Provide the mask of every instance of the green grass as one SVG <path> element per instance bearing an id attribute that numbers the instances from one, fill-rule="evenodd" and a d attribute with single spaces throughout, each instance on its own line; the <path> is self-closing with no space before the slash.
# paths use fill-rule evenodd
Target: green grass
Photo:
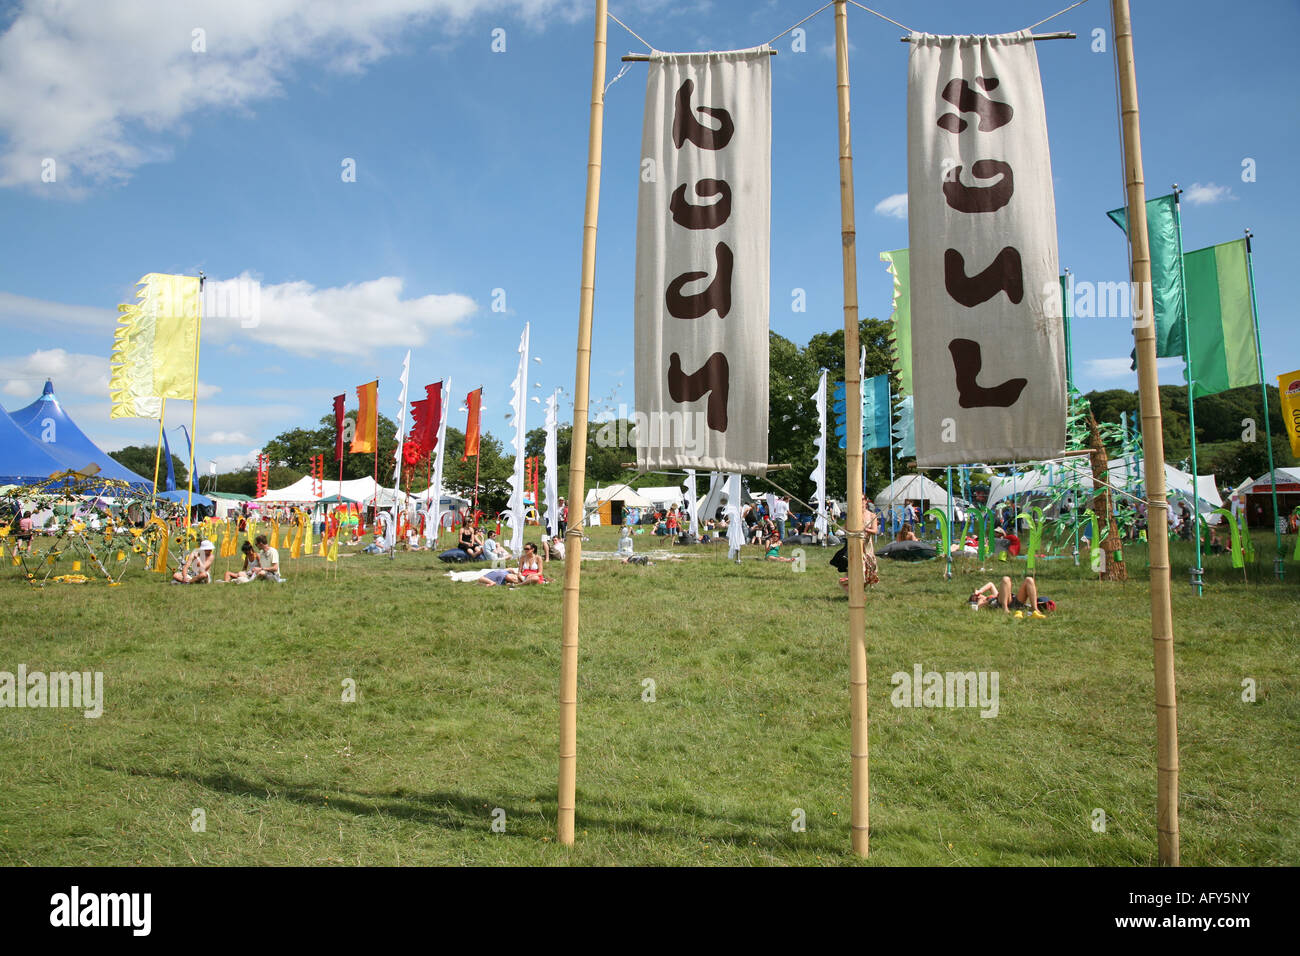
<path id="1" fill-rule="evenodd" d="M 319 558 L 287 563 L 288 585 L 176 587 L 135 569 L 120 587 L 57 585 L 34 591 L 11 573 L 0 577 L 6 615 L 0 670 L 103 670 L 106 712 L 95 721 L 69 710 L 0 710 L 0 863 L 13 864 L 842 864 L 858 862 L 850 853 L 847 604 L 821 549 L 809 548 L 807 573 L 747 558 L 739 567 L 706 545 L 698 558 L 640 568 L 593 562 L 584 567 L 580 664 L 577 841 L 572 849 L 555 845 L 560 585 L 512 590 L 451 583 L 431 554 L 345 557 L 334 574 Z M 872 863 L 934 865 L 1155 864 L 1155 744 L 1152 657 L 1143 551 L 1128 549 L 1136 581 L 1103 586 L 1065 559 L 1043 562 L 1038 584 L 1060 609 L 1045 622 L 968 611 L 963 597 L 993 575 L 962 568 L 946 583 L 940 564 L 882 563 L 882 583 L 869 594 Z M 1175 545 L 1174 594 L 1181 767 L 1182 861 L 1188 865 L 1300 864 L 1298 811 L 1300 568 L 1290 564 L 1286 583 L 1242 579 L 1222 558 L 1212 559 L 1205 598 L 1187 587 L 1188 545 Z M 894 709 L 889 675 L 919 663 L 927 670 L 998 670 L 1001 714 L 983 720 L 976 709 Z M 590 546 L 613 549 L 613 531 L 598 529 Z M 1257 702 L 1242 703 L 1242 679 L 1257 681 Z M 341 702 L 344 679 L 356 680 L 358 702 Z M 1271 566 L 1272 541 L 1256 538 L 1261 563 Z M 206 832 L 191 832 L 191 810 L 206 812 Z M 1093 808 L 1106 811 L 1106 833 L 1091 830 Z M 806 812 L 807 832 L 791 831 L 794 809 Z M 493 809 L 505 810 L 505 833 L 491 831 Z M 656 702 L 642 701 L 643 679 L 654 679 Z"/>

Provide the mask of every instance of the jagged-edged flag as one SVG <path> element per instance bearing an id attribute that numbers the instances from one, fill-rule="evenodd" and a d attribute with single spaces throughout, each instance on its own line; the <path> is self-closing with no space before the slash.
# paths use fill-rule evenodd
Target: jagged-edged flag
<path id="1" fill-rule="evenodd" d="M 360 403 L 354 435 L 350 450 L 354 453 L 373 453 L 376 449 L 378 421 L 377 396 L 378 379 L 370 383 L 356 387 L 356 392 Z"/>
<path id="2" fill-rule="evenodd" d="M 482 391 L 481 387 L 467 394 L 467 422 L 465 432 L 465 446 L 462 461 L 479 454 L 480 436 L 480 426 Z"/>
<path id="3" fill-rule="evenodd" d="M 893 251 L 880 253 L 879 258 L 886 263 L 887 270 L 893 278 L 893 311 L 891 317 L 890 345 L 894 368 L 899 377 L 900 394 L 912 395 L 911 304 L 909 249 L 901 249 Z"/>
<path id="4" fill-rule="evenodd" d="M 913 396 L 908 395 L 895 406 L 894 413 L 893 437 L 895 458 L 906 458 L 915 456 L 915 432 L 913 411 L 912 406 Z"/>
<path id="5" fill-rule="evenodd" d="M 335 421 L 335 461 L 342 461 L 344 450 L 344 430 L 346 393 L 334 397 L 333 406 Z"/>

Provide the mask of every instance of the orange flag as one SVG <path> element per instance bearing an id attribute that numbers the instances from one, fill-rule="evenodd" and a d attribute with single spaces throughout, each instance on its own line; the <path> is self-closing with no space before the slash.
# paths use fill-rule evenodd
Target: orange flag
<path id="1" fill-rule="evenodd" d="M 377 429 L 377 391 L 378 379 L 376 381 L 357 387 L 356 391 L 359 401 L 359 408 L 354 436 L 350 450 L 354 453 L 373 453 L 376 447 Z"/>
<path id="2" fill-rule="evenodd" d="M 465 447 L 462 461 L 479 454 L 480 434 L 480 413 L 482 394 L 482 387 L 471 392 L 467 396 L 468 413 L 465 434 Z"/>

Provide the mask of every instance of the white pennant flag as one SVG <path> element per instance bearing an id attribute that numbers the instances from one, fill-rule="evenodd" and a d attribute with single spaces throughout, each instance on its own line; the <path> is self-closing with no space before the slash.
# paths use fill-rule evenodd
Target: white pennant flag
<path id="1" fill-rule="evenodd" d="M 698 539 L 699 531 L 698 503 L 696 495 L 696 473 L 694 469 L 686 469 L 686 486 L 685 499 L 689 524 L 688 525 L 688 532 L 692 539 Z"/>
<path id="2" fill-rule="evenodd" d="M 696 467 L 764 475 L 767 465 L 768 397 L 771 102 L 770 53 L 767 47 L 725 53 L 651 54 L 643 129 L 642 172 L 638 205 L 635 312 L 637 464 L 640 471 Z"/>
<path id="3" fill-rule="evenodd" d="M 814 499 L 816 506 L 815 530 L 819 536 L 824 535 L 828 530 L 826 499 L 827 439 L 827 370 L 822 370 L 817 391 L 812 397 L 815 401 L 819 432 L 818 437 L 813 440 L 817 449 L 815 469 L 809 476 L 814 485 Z"/>
<path id="4" fill-rule="evenodd" d="M 511 405 L 514 419 L 515 431 L 511 444 L 515 452 L 514 467 L 509 482 L 510 494 L 506 521 L 511 530 L 509 549 L 515 555 L 521 554 L 526 520 L 524 499 L 525 483 L 524 475 L 526 432 L 525 427 L 527 408 L 527 382 L 529 346 L 529 324 L 525 323 L 518 350 L 520 356 L 518 370 L 513 386 Z"/>
<path id="5" fill-rule="evenodd" d="M 441 418 L 439 422 L 432 480 L 429 492 L 431 496 L 428 512 L 432 517 L 432 522 L 426 517 L 425 534 L 426 540 L 431 545 L 436 542 L 442 517 L 441 506 L 443 470 L 446 430 L 449 413 L 449 405 L 451 390 L 451 376 L 447 376 L 442 385 L 441 402 Z"/>
<path id="6" fill-rule="evenodd" d="M 394 501 L 394 516 L 397 508 L 397 496 L 400 492 L 407 402 L 410 358 L 410 350 L 408 350 L 404 360 L 402 373 L 399 380 L 401 384 L 401 393 L 399 399 L 399 413 L 397 417 L 397 427 L 396 434 L 397 446 L 394 455 L 395 460 Z M 394 534 L 396 529 L 394 521 Z"/>
<path id="7" fill-rule="evenodd" d="M 1058 457 L 1065 444 L 1064 348 L 1053 187 L 1042 92 L 1034 43 L 1028 31 L 1000 36 L 936 36 L 912 33 L 908 85 L 908 206 L 912 304 L 912 347 L 916 457 L 920 467 Z"/>
<path id="8" fill-rule="evenodd" d="M 560 390 L 557 388 L 547 401 L 546 408 L 544 454 L 545 484 L 545 513 L 543 525 L 547 539 L 558 533 L 558 518 L 559 514 L 558 499 L 558 410 Z"/>

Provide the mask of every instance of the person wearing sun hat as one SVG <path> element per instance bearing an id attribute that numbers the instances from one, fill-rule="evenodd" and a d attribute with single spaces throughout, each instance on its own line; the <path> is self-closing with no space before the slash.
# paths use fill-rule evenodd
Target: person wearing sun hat
<path id="1" fill-rule="evenodd" d="M 189 555 L 183 565 L 173 576 L 173 582 L 181 584 L 209 583 L 215 559 L 215 547 L 212 541 L 204 538 L 196 550 Z"/>

